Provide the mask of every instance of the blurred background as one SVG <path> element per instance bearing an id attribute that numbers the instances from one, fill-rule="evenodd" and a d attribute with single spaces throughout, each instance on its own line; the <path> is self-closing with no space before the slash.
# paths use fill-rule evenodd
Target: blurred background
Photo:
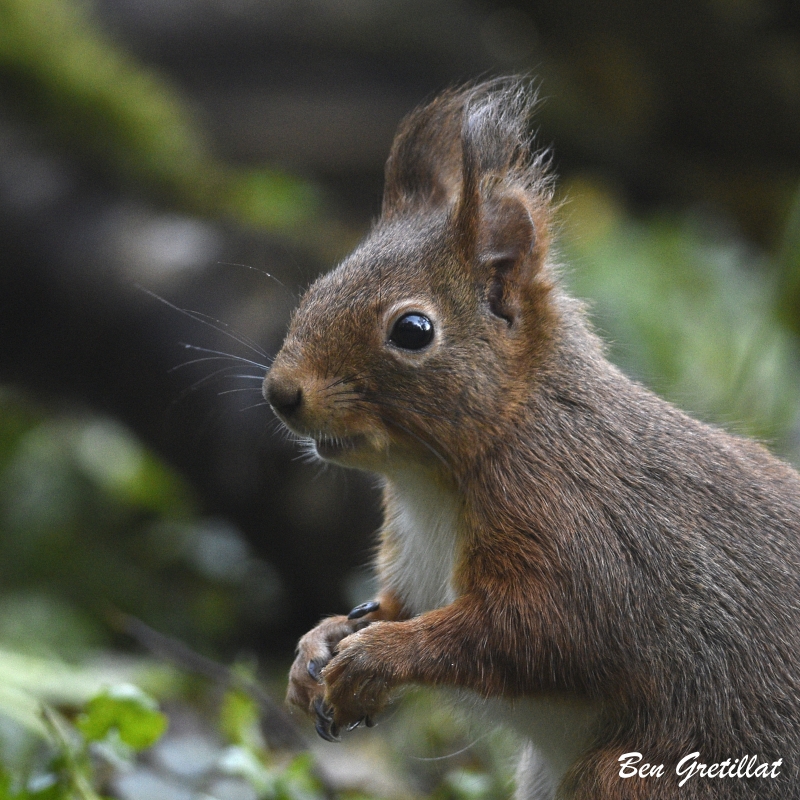
<path id="1" fill-rule="evenodd" d="M 325 614 L 344 611 L 370 596 L 369 554 L 379 519 L 374 484 L 368 477 L 308 464 L 280 432 L 260 394 L 260 382 L 303 287 L 349 252 L 379 212 L 384 161 L 400 117 L 442 88 L 478 77 L 522 72 L 533 77 L 541 99 L 535 123 L 537 143 L 552 151 L 563 203 L 558 249 L 568 285 L 589 302 L 594 320 L 623 369 L 702 418 L 760 438 L 783 457 L 800 462 L 800 6 L 793 0 L 677 0 L 663 5 L 621 0 L 563 0 L 559 3 L 448 0 L 0 0 L 0 679 L 7 655 L 12 684 L 30 664 L 79 666 L 148 649 L 118 622 L 127 613 L 203 655 L 228 663 L 244 661 L 279 687 L 296 638 Z M 483 796 L 498 788 L 478 770 L 452 788 L 441 776 L 416 791 Z M 13 726 L 4 740 L 6 756 L 19 750 Z M 25 691 L 51 697 L 35 684 Z"/>

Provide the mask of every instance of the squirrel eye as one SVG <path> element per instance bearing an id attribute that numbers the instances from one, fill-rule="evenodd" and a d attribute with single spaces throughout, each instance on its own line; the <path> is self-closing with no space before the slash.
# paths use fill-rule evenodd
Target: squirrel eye
<path id="1" fill-rule="evenodd" d="M 388 340 L 398 347 L 408 350 L 419 350 L 430 344 L 434 337 L 434 327 L 432 321 L 426 316 L 418 312 L 410 312 L 402 316 L 394 323 Z"/>

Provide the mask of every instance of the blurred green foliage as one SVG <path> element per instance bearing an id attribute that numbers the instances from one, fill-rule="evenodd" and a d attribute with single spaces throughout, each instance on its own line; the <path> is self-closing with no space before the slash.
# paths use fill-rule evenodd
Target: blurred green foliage
<path id="1" fill-rule="evenodd" d="M 12 99 L 13 106 L 46 127 L 73 150 L 80 152 L 96 167 L 187 209 L 203 214 L 232 217 L 236 221 L 292 236 L 300 225 L 313 219 L 318 212 L 318 193 L 311 184 L 270 167 L 243 168 L 224 163 L 214 156 L 179 91 L 162 75 L 136 61 L 99 30 L 86 3 L 79 0 L 0 0 L 0 94 Z"/>
<path id="2" fill-rule="evenodd" d="M 610 358 L 629 374 L 654 388 L 658 393 L 701 418 L 766 442 L 784 456 L 797 458 L 796 429 L 800 407 L 800 373 L 797 338 L 784 312 L 784 286 L 800 276 L 800 237 L 790 228 L 786 254 L 773 259 L 698 214 L 662 216 L 636 221 L 626 214 L 608 191 L 588 181 L 576 181 L 567 189 L 566 234 L 563 238 L 567 282 L 578 296 L 587 299 L 593 321 L 610 345 Z"/>
<path id="3" fill-rule="evenodd" d="M 790 209 L 787 223 L 777 258 L 777 266 L 779 279 L 777 289 L 778 312 L 781 322 L 800 337 L 800 315 L 798 311 L 800 307 L 800 191 L 798 191 Z"/>
<path id="4" fill-rule="evenodd" d="M 138 752 L 152 746 L 164 732 L 167 722 L 154 700 L 141 689 L 129 683 L 119 683 L 120 671 L 113 668 L 74 668 L 57 661 L 0 654 L 3 687 L 0 691 L 0 800 L 24 800 L 31 797 L 46 800 L 95 800 L 99 763 L 132 763 Z M 84 707 L 74 724 L 69 718 L 75 705 Z M 144 669 L 136 668 L 135 674 L 146 683 L 150 682 Z M 164 693 L 167 685 L 158 678 L 154 684 Z"/>
<path id="5" fill-rule="evenodd" d="M 112 735 L 119 738 L 120 742 L 135 751 L 143 750 L 153 745 L 160 738 L 167 728 L 167 717 L 158 710 L 157 703 L 136 686 L 125 684 L 110 687 L 91 699 L 83 712 L 76 721 L 76 727 L 88 743 L 102 741 Z"/>
<path id="6" fill-rule="evenodd" d="M 127 431 L 111 420 L 83 415 L 50 414 L 33 406 L 27 398 L 7 391 L 0 395 L 0 643 L 29 652 L 77 658 L 90 647 L 109 643 L 108 615 L 117 609 L 143 617 L 152 624 L 193 641 L 224 641 L 240 613 L 256 614 L 265 619 L 278 610 L 280 588 L 274 570 L 251 555 L 239 533 L 225 522 L 200 518 L 190 488 Z"/>
<path id="7" fill-rule="evenodd" d="M 80 691 L 104 678 L 113 682 L 113 670 L 100 671 L 94 675 L 75 670 L 46 701 L 38 693 L 0 687 L 0 742 L 8 744 L 9 720 L 18 728 L 13 733 L 17 741 L 10 755 L 8 746 L 0 750 L 0 800 L 100 800 L 117 775 L 131 772 L 135 767 L 138 754 L 153 747 L 167 732 L 168 720 L 152 696 L 130 683 L 110 683 L 89 697 L 78 714 L 60 709 L 73 694 L 69 680 L 82 684 Z M 214 772 L 245 781 L 260 800 L 321 800 L 326 794 L 312 757 L 309 753 L 291 756 L 270 753 L 260 737 L 253 738 L 258 716 L 254 703 L 244 695 L 231 691 L 224 697 L 220 707 L 219 727 L 228 744 L 220 750 L 213 766 Z M 56 675 L 59 663 L 33 660 L 29 665 Z M 4 677 L 14 683 L 16 675 L 7 671 Z"/>

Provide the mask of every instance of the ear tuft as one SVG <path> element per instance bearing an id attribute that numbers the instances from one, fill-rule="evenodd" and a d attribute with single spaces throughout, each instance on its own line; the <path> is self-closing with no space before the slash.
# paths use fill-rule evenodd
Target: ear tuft
<path id="1" fill-rule="evenodd" d="M 546 154 L 533 155 L 528 127 L 535 99 L 524 81 L 506 79 L 485 83 L 473 88 L 465 100 L 461 133 L 461 189 L 453 220 L 456 246 L 463 260 L 485 286 L 490 310 L 512 326 L 520 316 L 546 255 L 552 195 L 552 182 L 547 169 Z"/>
<path id="2" fill-rule="evenodd" d="M 387 163 L 382 220 L 412 213 L 446 210 L 452 225 L 453 246 L 468 269 L 476 271 L 475 278 L 486 288 L 490 310 L 512 325 L 520 315 L 536 273 L 543 264 L 548 246 L 552 184 L 547 167 L 547 154 L 532 154 L 529 122 L 536 99 L 527 81 L 507 77 L 443 93 L 429 104 L 412 112 L 400 125 Z"/>

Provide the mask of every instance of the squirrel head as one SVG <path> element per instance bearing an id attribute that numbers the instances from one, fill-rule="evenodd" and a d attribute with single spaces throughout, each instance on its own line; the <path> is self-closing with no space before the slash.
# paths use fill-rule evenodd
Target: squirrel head
<path id="1" fill-rule="evenodd" d="M 470 463 L 475 454 L 509 432 L 508 419 L 520 412 L 549 354 L 556 322 L 547 257 L 550 238 L 552 193 L 544 156 L 532 156 L 527 126 L 533 101 L 524 83 L 507 79 L 448 92 L 415 111 L 400 124 L 387 164 L 382 214 L 365 240 L 336 269 L 317 280 L 307 291 L 293 317 L 287 338 L 264 382 L 264 396 L 291 431 L 312 439 L 321 458 L 388 474 L 407 463 L 421 464 L 445 475 Z"/>

